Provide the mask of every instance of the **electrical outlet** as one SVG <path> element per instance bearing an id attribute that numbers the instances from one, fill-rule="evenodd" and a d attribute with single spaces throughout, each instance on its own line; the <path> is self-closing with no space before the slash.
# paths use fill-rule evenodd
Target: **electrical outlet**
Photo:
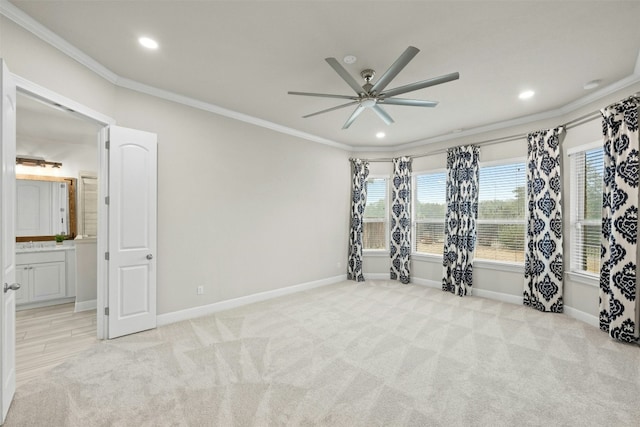
<path id="1" fill-rule="evenodd" d="M 204 293 L 204 287 L 202 286 L 198 286 L 197 289 L 197 295 L 203 295 Z"/>

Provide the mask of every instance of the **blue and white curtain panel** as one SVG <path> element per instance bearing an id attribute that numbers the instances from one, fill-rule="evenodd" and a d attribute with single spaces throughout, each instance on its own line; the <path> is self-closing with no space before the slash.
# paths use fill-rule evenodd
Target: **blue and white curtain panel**
<path id="1" fill-rule="evenodd" d="M 412 159 L 408 157 L 402 157 L 393 159 L 394 172 L 392 181 L 391 210 L 391 220 L 390 229 L 391 233 L 390 246 L 390 255 L 391 259 L 390 276 L 391 280 L 398 280 L 404 284 L 408 284 L 410 280 L 411 227 L 411 171 Z"/>
<path id="2" fill-rule="evenodd" d="M 349 237 L 349 251 L 347 265 L 347 279 L 360 282 L 365 280 L 362 268 L 363 236 L 364 214 L 367 196 L 367 180 L 369 173 L 369 163 L 358 159 L 351 159 L 352 176 L 350 228 Z"/>
<path id="3" fill-rule="evenodd" d="M 443 274 L 442 289 L 460 296 L 471 295 L 472 285 L 473 261 L 476 239 L 476 225 L 478 214 L 479 148 L 474 146 L 461 146 L 452 148 L 447 151 L 447 167 L 446 198 L 447 208 L 445 222 L 445 240 L 443 256 Z"/>
<path id="4" fill-rule="evenodd" d="M 563 255 L 562 216 L 561 203 L 560 138 L 563 128 L 558 128 L 528 133 L 527 189 L 527 230 L 525 250 L 524 298 L 523 303 L 540 311 L 560 313 L 563 311 Z"/>
<path id="5" fill-rule="evenodd" d="M 600 328 L 615 339 L 626 342 L 637 342 L 639 337 L 638 326 L 637 261 L 638 227 L 639 142 L 638 119 L 639 98 L 629 98 L 602 110 L 604 147 L 603 206 L 601 246 L 599 320 Z"/>

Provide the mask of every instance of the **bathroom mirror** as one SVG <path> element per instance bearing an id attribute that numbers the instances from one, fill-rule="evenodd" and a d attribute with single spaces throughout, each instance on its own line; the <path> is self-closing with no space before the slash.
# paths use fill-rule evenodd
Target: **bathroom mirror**
<path id="1" fill-rule="evenodd" d="M 56 234 L 65 234 L 69 240 L 75 238 L 77 232 L 76 217 L 76 178 L 63 177 L 28 175 L 16 175 L 16 241 L 21 242 L 54 240 Z"/>

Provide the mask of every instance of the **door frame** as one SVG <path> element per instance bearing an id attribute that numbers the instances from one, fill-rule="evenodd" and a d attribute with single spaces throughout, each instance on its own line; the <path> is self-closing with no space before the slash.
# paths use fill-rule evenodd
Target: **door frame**
<path id="1" fill-rule="evenodd" d="M 73 100 L 12 73 L 11 75 L 16 84 L 16 91 L 39 99 L 47 103 L 62 106 L 87 119 L 102 125 L 97 137 L 98 155 L 98 200 L 104 200 L 108 192 L 108 154 L 106 147 L 109 126 L 117 124 L 114 119 Z M 104 313 L 108 302 L 108 266 L 104 256 L 108 249 L 108 211 L 106 203 L 98 203 L 98 219 L 97 252 L 98 256 L 97 269 L 97 299 L 96 304 L 97 338 L 101 340 L 108 337 L 107 333 L 108 323 Z"/>

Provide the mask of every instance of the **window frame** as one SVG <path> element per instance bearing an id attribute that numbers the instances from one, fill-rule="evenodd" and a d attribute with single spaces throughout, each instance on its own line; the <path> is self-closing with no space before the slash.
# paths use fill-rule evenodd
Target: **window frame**
<path id="1" fill-rule="evenodd" d="M 576 254 L 581 252 L 582 246 L 579 229 L 582 225 L 596 225 L 601 227 L 601 220 L 594 220 L 580 219 L 585 213 L 583 208 L 578 213 L 579 201 L 579 192 L 584 193 L 586 184 L 586 177 L 583 175 L 578 177 L 576 153 L 586 155 L 586 152 L 596 149 L 603 149 L 603 143 L 600 139 L 592 142 L 573 147 L 567 150 L 567 155 L 569 162 L 570 190 L 570 202 L 571 206 L 569 220 L 569 230 L 570 232 L 569 245 L 570 254 L 569 259 L 569 267 L 566 272 L 569 277 L 576 281 L 594 286 L 599 286 L 599 278 L 600 274 L 577 268 L 576 263 Z"/>
<path id="2" fill-rule="evenodd" d="M 486 161 L 479 162 L 478 187 L 479 197 L 482 184 L 480 180 L 480 176 L 482 168 L 493 167 L 521 163 L 524 165 L 524 181 L 525 195 L 523 205 L 524 218 L 521 220 L 516 220 L 480 219 L 480 212 L 478 211 L 478 217 L 476 221 L 476 239 L 477 237 L 477 228 L 482 224 L 507 225 L 523 225 L 523 238 L 524 244 L 522 248 L 523 258 L 522 262 L 498 260 L 478 257 L 478 244 L 477 239 L 474 254 L 474 264 L 478 263 L 488 268 L 502 266 L 510 270 L 519 271 L 524 268 L 524 260 L 526 256 L 527 220 L 527 203 L 528 199 L 527 184 L 527 157 L 519 157 L 510 158 Z M 480 208 L 480 200 L 478 197 L 478 209 Z"/>
<path id="3" fill-rule="evenodd" d="M 441 223 L 444 227 L 446 220 L 446 190 L 447 168 L 437 168 L 425 170 L 412 174 L 412 196 L 411 229 L 411 256 L 428 257 L 436 257 L 442 259 L 443 253 L 419 252 L 417 249 L 417 223 L 432 224 L 437 224 L 436 220 L 418 220 L 417 217 L 416 212 L 418 204 L 417 181 L 418 176 L 429 175 L 444 173 L 445 177 L 444 189 L 445 197 L 444 201 L 445 207 L 445 215 L 441 219 Z M 444 241 L 442 250 L 444 250 Z"/>
<path id="4" fill-rule="evenodd" d="M 364 247 L 364 236 L 363 239 L 363 254 L 373 255 L 388 254 L 390 249 L 390 210 L 389 212 L 390 204 L 390 175 L 376 174 L 370 175 L 367 178 L 367 199 L 369 195 L 368 181 L 375 179 L 384 179 L 386 183 L 385 190 L 385 216 L 383 220 L 385 233 L 385 248 L 381 249 L 369 249 Z M 363 213 L 363 236 L 364 234 L 364 225 L 367 223 L 381 222 L 378 220 L 367 219 Z M 368 205 L 365 205 L 365 213 Z"/>

